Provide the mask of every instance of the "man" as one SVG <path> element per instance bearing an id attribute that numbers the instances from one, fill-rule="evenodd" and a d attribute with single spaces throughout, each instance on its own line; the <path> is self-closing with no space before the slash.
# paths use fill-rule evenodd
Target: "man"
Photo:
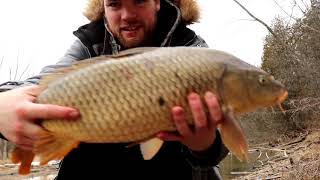
<path id="1" fill-rule="evenodd" d="M 197 20 L 197 6 L 193 0 L 183 0 L 173 2 L 169 0 L 90 0 L 85 14 L 91 22 L 79 28 L 74 34 L 78 38 L 60 61 L 55 65 L 45 67 L 39 75 L 28 79 L 24 82 L 7 82 L 0 88 L 4 91 L 22 86 L 28 87 L 17 88 L 0 94 L 0 132 L 9 140 L 24 149 L 31 150 L 34 141 L 37 137 L 34 132 L 40 128 L 32 121 L 43 118 L 61 118 L 76 119 L 80 113 L 71 108 L 32 103 L 39 92 L 37 86 L 27 86 L 31 84 L 36 84 L 41 76 L 63 66 L 68 66 L 73 62 L 105 54 L 116 54 L 125 49 L 141 46 L 194 46 L 207 47 L 205 41 L 195 34 L 192 30 L 188 29 L 187 25 Z M 223 117 L 217 100 L 213 94 L 208 92 L 204 98 L 206 105 L 202 103 L 198 94 L 192 93 L 188 97 L 191 110 L 193 114 L 195 125 L 194 130 L 187 126 L 183 109 L 178 106 L 172 108 L 172 116 L 179 133 L 159 132 L 158 137 L 167 141 L 153 159 L 149 161 L 143 161 L 138 146 L 127 148 L 125 144 L 91 144 L 83 143 L 67 155 L 62 162 L 57 179 L 68 179 L 83 178 L 87 175 L 98 176 L 103 179 L 111 177 L 122 179 L 129 176 L 134 179 L 171 179 L 175 177 L 182 179 L 195 179 L 220 178 L 214 168 L 226 155 L 228 151 L 221 142 L 220 135 L 216 127 Z M 205 105 L 209 108 L 209 116 L 203 110 Z"/>

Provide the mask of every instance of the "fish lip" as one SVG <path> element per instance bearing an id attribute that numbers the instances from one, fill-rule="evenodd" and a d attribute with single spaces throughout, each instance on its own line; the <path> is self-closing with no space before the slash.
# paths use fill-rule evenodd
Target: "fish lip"
<path id="1" fill-rule="evenodd" d="M 284 89 L 285 90 L 282 90 L 281 94 L 277 99 L 277 101 L 276 99 L 277 103 L 282 103 L 288 96 L 288 91 Z"/>
<path id="2" fill-rule="evenodd" d="M 276 103 L 277 105 L 278 103 L 278 106 L 283 114 L 287 113 L 286 112 L 284 108 L 282 107 L 281 103 L 286 99 L 288 95 L 288 91 L 286 89 L 282 89 L 281 95 L 277 98 Z"/>

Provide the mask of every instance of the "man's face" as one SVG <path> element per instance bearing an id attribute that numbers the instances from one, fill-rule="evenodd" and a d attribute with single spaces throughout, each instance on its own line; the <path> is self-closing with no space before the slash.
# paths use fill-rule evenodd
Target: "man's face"
<path id="1" fill-rule="evenodd" d="M 105 16 L 107 20 L 109 28 L 111 32 L 120 42 L 125 48 L 129 48 L 146 45 L 150 40 L 156 26 L 157 19 L 156 15 L 160 8 L 160 0 L 104 0 Z"/>

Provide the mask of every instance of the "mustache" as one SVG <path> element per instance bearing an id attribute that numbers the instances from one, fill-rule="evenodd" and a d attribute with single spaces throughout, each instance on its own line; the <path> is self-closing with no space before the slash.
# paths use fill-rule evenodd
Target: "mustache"
<path id="1" fill-rule="evenodd" d="M 129 21 L 122 23 L 120 26 L 120 28 L 124 28 L 134 26 L 142 26 L 142 23 L 137 21 Z"/>

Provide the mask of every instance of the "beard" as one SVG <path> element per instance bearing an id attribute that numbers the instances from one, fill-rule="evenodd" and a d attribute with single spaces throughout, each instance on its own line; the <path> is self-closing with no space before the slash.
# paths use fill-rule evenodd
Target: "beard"
<path id="1" fill-rule="evenodd" d="M 128 23 L 126 24 L 117 30 L 116 37 L 117 39 L 120 43 L 125 49 L 130 48 L 132 48 L 140 46 L 147 46 L 151 44 L 152 42 L 153 36 L 155 29 L 155 25 L 153 26 L 148 26 L 144 24 L 132 23 Z M 131 27 L 138 27 L 136 31 L 137 32 L 132 33 L 135 35 L 129 36 L 127 35 L 131 33 L 129 33 L 125 30 Z"/>
<path id="2" fill-rule="evenodd" d="M 149 20 L 144 19 L 138 20 L 140 19 L 133 19 L 124 21 L 118 26 L 113 25 L 112 29 L 109 25 L 109 29 L 113 35 L 123 48 L 127 49 L 141 46 L 145 46 L 152 45 L 152 44 L 154 37 L 153 37 L 157 24 L 157 13 L 155 13 L 152 18 L 149 18 Z"/>

